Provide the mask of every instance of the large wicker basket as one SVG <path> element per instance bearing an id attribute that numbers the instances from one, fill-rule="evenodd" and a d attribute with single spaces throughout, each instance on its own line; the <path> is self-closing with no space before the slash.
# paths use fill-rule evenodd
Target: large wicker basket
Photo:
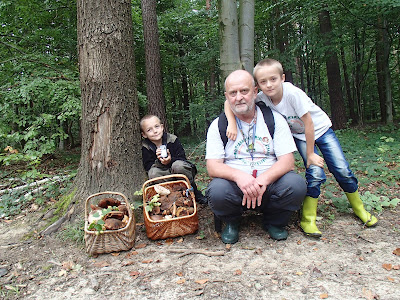
<path id="1" fill-rule="evenodd" d="M 135 230 L 136 224 L 134 215 L 131 207 L 125 195 L 121 193 L 107 191 L 94 194 L 88 197 L 85 204 L 85 239 L 86 251 L 91 255 L 129 250 L 134 246 L 135 240 Z M 127 225 L 123 228 L 116 230 L 106 230 L 100 234 L 96 231 L 88 230 L 89 225 L 88 218 L 90 211 L 91 211 L 90 206 L 91 203 L 95 205 L 103 198 L 113 198 L 119 200 L 127 206 L 129 219 Z"/>
<path id="2" fill-rule="evenodd" d="M 198 221 L 197 208 L 193 191 L 191 188 L 188 178 L 182 174 L 175 174 L 164 176 L 151 179 L 145 182 L 143 186 L 143 205 L 144 225 L 145 223 L 147 237 L 153 240 L 163 239 L 186 235 L 195 233 L 198 229 Z M 146 211 L 146 204 L 156 193 L 153 185 L 157 183 L 169 189 L 176 185 L 183 185 L 185 188 L 190 190 L 189 197 L 193 200 L 194 206 L 194 211 L 192 215 L 154 221 L 150 217 L 148 211 Z M 171 181 L 165 181 L 167 180 L 173 180 Z"/>

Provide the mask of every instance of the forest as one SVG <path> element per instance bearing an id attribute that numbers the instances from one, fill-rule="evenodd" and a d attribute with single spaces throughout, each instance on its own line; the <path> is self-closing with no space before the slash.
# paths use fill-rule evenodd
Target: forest
<path id="1" fill-rule="evenodd" d="M 377 122 L 385 124 L 395 123 L 400 103 L 399 86 L 399 48 L 400 42 L 398 17 L 400 6 L 397 0 L 333 1 L 295 1 L 254 1 L 254 62 L 267 57 L 276 58 L 283 63 L 287 79 L 303 89 L 318 105 L 331 115 L 332 108 L 342 105 L 344 120 L 338 119 L 337 129 Z M 13 1 L 1 1 L 0 12 L 2 23 L 0 39 L 1 62 L 0 85 L 0 109 L 2 117 L 0 121 L 0 148 L 5 149 L 8 145 L 31 160 L 53 152 L 57 149 L 72 148 L 80 144 L 80 130 L 81 106 L 77 48 L 77 15 L 75 1 L 59 0 L 40 1 L 17 0 Z M 175 1 L 157 1 L 156 8 L 161 62 L 162 90 L 168 128 L 179 136 L 195 136 L 203 139 L 209 123 L 222 109 L 223 95 L 223 77 L 220 66 L 220 47 L 218 1 Z M 144 41 L 144 26 L 140 1 L 133 0 L 132 5 L 132 17 L 137 89 L 140 116 L 148 111 L 146 84 L 146 48 Z M 336 70 L 336 93 L 340 93 L 341 99 L 332 98 L 327 72 L 328 61 L 332 56 Z M 327 23 L 322 22 L 324 14 L 328 16 Z"/>
<path id="2" fill-rule="evenodd" d="M 400 107 L 400 4 L 399 0 L 142 0 L 0 0 L 0 252 L 0 298 L 79 299 L 96 296 L 153 299 L 209 299 L 393 299 L 397 294 L 400 249 L 397 244 L 399 231 L 400 169 L 399 111 Z M 139 119 L 149 113 L 158 115 L 169 132 L 179 135 L 189 160 L 197 164 L 196 184 L 204 192 L 210 180 L 205 167 L 205 142 L 208 127 L 224 108 L 224 78 L 234 69 L 244 69 L 251 72 L 255 64 L 265 58 L 273 58 L 282 62 L 286 79 L 305 91 L 330 117 L 351 168 L 357 177 L 365 208 L 379 218 L 378 226 L 368 229 L 353 218 L 348 201 L 330 173 L 323 187 L 318 207 L 318 223 L 325 233 L 321 239 L 313 240 L 303 235 L 295 219 L 289 225 L 290 235 L 288 241 L 276 243 L 267 237 L 260 227 L 261 219 L 256 213 L 245 218 L 240 242 L 232 248 L 225 247 L 214 230 L 212 211 L 205 205 L 199 207 L 199 230 L 193 235 L 153 242 L 146 238 L 142 212 L 143 202 L 139 192 L 146 177 L 142 164 Z M 84 252 L 84 201 L 89 195 L 108 190 L 118 191 L 127 195 L 136 219 L 136 246 L 132 251 L 94 257 Z M 296 152 L 296 172 L 305 175 L 300 157 Z"/>

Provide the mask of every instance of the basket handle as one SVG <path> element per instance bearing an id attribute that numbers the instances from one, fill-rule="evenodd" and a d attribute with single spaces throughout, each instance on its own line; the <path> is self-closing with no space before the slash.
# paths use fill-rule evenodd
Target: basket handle
<path id="1" fill-rule="evenodd" d="M 161 180 L 165 180 L 171 178 L 179 178 L 183 179 L 187 182 L 189 186 L 191 186 L 188 177 L 183 174 L 170 174 L 172 175 L 167 175 L 150 179 L 145 182 L 142 187 L 142 191 L 144 192 L 146 187 L 157 181 Z"/>

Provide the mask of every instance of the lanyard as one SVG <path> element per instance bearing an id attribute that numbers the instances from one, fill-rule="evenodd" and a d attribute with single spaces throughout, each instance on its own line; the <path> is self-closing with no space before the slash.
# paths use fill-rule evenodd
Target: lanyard
<path id="1" fill-rule="evenodd" d="M 245 134 L 244 134 L 241 122 L 242 121 L 235 116 L 237 124 L 241 133 L 243 137 L 243 139 L 247 147 L 247 149 L 251 157 L 252 162 L 251 163 L 251 167 L 253 170 L 253 177 L 256 177 L 257 172 L 258 171 L 252 168 L 254 168 L 254 164 L 253 159 L 254 161 L 255 143 L 256 127 L 257 115 L 255 115 L 255 116 L 251 123 L 253 123 L 252 143 L 253 144 L 249 144 L 250 137 L 249 136 L 246 138 Z"/>

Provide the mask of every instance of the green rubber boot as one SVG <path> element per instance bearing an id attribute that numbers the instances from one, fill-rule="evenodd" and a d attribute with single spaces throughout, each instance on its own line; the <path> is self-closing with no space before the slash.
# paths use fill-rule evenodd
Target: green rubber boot
<path id="1" fill-rule="evenodd" d="M 302 217 L 300 222 L 300 226 L 305 234 L 305 235 L 318 238 L 322 235 L 320 231 L 318 229 L 316 225 L 316 217 L 318 201 L 318 198 L 313 198 L 309 196 L 306 196 L 303 203 L 302 213 Z"/>
<path id="2" fill-rule="evenodd" d="M 364 224 L 364 226 L 371 227 L 375 225 L 378 221 L 378 219 L 374 216 L 373 216 L 368 212 L 365 209 L 359 195 L 358 190 L 352 193 L 345 193 L 351 205 L 354 212 L 361 220 Z"/>

